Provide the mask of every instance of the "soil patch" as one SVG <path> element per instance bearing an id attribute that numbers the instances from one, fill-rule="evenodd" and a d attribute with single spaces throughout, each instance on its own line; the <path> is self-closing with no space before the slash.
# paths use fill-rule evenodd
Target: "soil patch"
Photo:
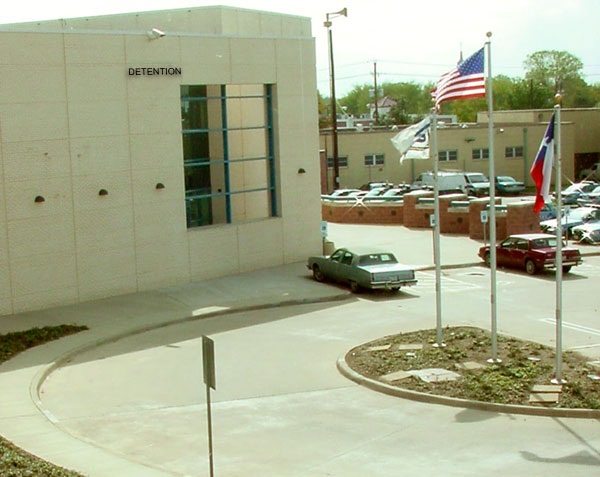
<path id="1" fill-rule="evenodd" d="M 361 345 L 349 351 L 346 356 L 348 366 L 361 375 L 397 387 L 436 395 L 502 404 L 530 405 L 532 397 L 541 389 L 546 389 L 556 375 L 556 357 L 554 349 L 540 344 L 501 335 L 497 336 L 497 356 L 501 363 L 488 364 L 492 351 L 491 335 L 488 331 L 470 327 L 453 327 L 443 329 L 444 348 L 436 346 L 436 330 L 424 330 L 389 336 Z M 575 409 L 600 409 L 600 367 L 582 355 L 572 352 L 562 352 L 562 377 L 565 381 L 555 399 L 540 403 L 545 406 Z"/>

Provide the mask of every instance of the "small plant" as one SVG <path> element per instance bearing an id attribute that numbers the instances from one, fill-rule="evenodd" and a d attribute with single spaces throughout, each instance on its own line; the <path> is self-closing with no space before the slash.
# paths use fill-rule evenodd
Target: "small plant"
<path id="1" fill-rule="evenodd" d="M 20 449 L 0 436 L 0 475 L 8 477 L 26 477 L 33 476 L 56 477 L 81 477 L 81 474 L 58 467 L 34 456 Z M 0 363 L 8 360 L 32 347 L 39 345 L 88 329 L 86 326 L 62 325 L 32 329 L 0 335 Z"/>

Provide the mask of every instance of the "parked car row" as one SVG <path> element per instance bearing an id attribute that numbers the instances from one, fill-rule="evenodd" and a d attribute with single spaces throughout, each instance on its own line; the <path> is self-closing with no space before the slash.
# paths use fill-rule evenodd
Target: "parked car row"
<path id="1" fill-rule="evenodd" d="M 417 281 L 414 268 L 400 263 L 392 252 L 377 250 L 373 248 L 359 249 L 338 248 L 330 255 L 309 257 L 306 264 L 314 279 L 319 282 L 330 281 L 348 285 L 353 293 L 358 293 L 363 290 L 378 290 L 399 291 L 401 287 L 415 285 Z M 531 275 L 547 270 L 556 270 L 557 236 L 543 233 L 511 235 L 495 246 L 496 266 L 521 269 Z M 561 249 L 561 267 L 563 273 L 569 273 L 573 267 L 582 264 L 582 258 L 579 249 L 569 246 L 563 241 Z M 485 245 L 478 250 L 478 255 L 489 267 L 491 262 L 491 245 Z M 593 232 L 600 234 L 600 227 Z"/>
<path id="2" fill-rule="evenodd" d="M 579 226 L 589 223 L 600 222 L 600 207 L 590 206 L 592 207 L 581 207 L 564 210 L 560 221 L 562 229 L 562 233 L 565 238 L 574 238 L 574 229 Z M 543 231 L 550 234 L 556 234 L 558 223 L 557 218 L 540 222 L 540 226 Z"/>
<path id="3" fill-rule="evenodd" d="M 383 201 L 393 201 L 402 200 L 405 193 L 410 190 L 410 186 L 406 184 L 399 184 L 395 185 L 387 182 L 380 182 L 378 183 L 369 183 L 364 185 L 359 189 L 339 189 L 335 190 L 330 194 L 321 195 L 321 199 L 339 202 L 360 202 Z"/>
<path id="4" fill-rule="evenodd" d="M 593 181 L 584 181 L 577 183 L 573 183 L 563 190 L 561 192 L 561 200 L 563 205 L 581 205 L 579 200 L 588 201 L 590 194 L 595 193 L 596 197 L 600 194 L 600 190 L 594 191 L 598 188 L 599 184 Z"/>
<path id="5" fill-rule="evenodd" d="M 460 172 L 442 171 L 438 173 L 438 187 L 441 193 L 451 193 L 460 192 L 465 193 L 471 196 L 480 197 L 489 195 L 490 187 L 489 179 L 483 173 L 471 172 Z M 496 176 L 494 182 L 495 190 L 498 195 L 518 195 L 525 192 L 526 188 L 524 182 L 518 181 L 510 176 L 504 175 L 502 176 Z M 411 188 L 414 189 L 432 189 L 434 186 L 434 176 L 432 172 L 427 172 L 419 175 L 416 179 Z"/>

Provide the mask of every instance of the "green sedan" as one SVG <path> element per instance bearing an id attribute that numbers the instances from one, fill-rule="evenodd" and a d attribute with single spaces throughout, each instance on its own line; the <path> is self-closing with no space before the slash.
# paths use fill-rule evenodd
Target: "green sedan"
<path id="1" fill-rule="evenodd" d="M 320 282 L 327 280 L 348 284 L 352 292 L 356 293 L 363 289 L 373 290 L 378 289 L 397 291 L 403 286 L 411 286 L 417 283 L 414 269 L 399 263 L 393 253 L 376 251 L 352 251 L 345 248 L 339 248 L 331 256 L 318 256 L 308 257 L 307 268 L 312 271 L 314 279 Z"/>

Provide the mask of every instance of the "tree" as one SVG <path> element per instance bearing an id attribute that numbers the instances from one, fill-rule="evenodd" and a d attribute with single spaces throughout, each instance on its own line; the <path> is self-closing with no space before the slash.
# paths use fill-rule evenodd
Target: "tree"
<path id="1" fill-rule="evenodd" d="M 331 119 L 329 111 L 329 101 L 325 98 L 318 92 L 318 106 L 319 124 L 319 128 L 323 128 L 331 126 Z"/>
<path id="2" fill-rule="evenodd" d="M 340 105 L 344 107 L 347 114 L 357 116 L 369 112 L 369 103 L 373 101 L 370 97 L 370 85 L 362 85 L 360 86 L 355 86 L 346 96 L 339 100 Z"/>
<path id="3" fill-rule="evenodd" d="M 526 58 L 524 65 L 526 70 L 525 79 L 530 81 L 532 85 L 546 89 L 551 89 L 554 94 L 561 93 L 563 96 L 563 105 L 574 106 L 575 91 L 579 88 L 583 80 L 581 72 L 583 68 L 583 64 L 577 57 L 565 51 L 548 50 L 544 50 L 533 53 Z"/>

